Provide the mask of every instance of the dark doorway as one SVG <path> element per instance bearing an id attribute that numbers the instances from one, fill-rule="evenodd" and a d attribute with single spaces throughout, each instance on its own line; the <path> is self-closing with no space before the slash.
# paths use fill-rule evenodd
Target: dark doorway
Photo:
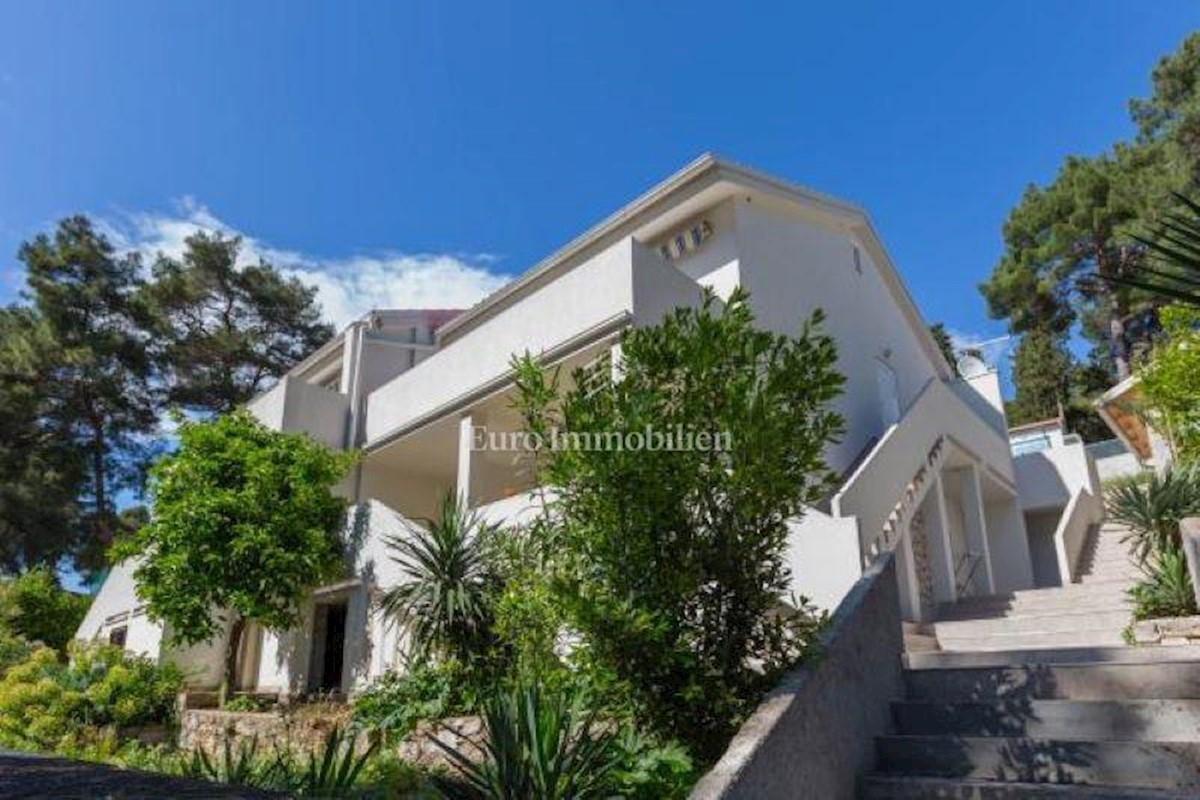
<path id="1" fill-rule="evenodd" d="M 347 606 L 345 602 L 334 604 L 321 604 L 316 607 L 317 617 L 315 631 L 320 633 L 322 641 L 319 642 L 321 657 L 319 664 L 319 678 L 316 688 L 322 692 L 339 691 L 342 686 L 347 610 Z"/>

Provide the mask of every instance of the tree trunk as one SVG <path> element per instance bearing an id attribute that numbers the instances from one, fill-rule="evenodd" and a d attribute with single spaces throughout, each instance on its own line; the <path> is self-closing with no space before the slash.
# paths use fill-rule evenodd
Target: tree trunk
<path id="1" fill-rule="evenodd" d="M 92 425 L 92 440 L 91 449 L 95 511 L 94 529 L 97 539 L 105 545 L 109 544 L 112 538 L 107 511 L 107 500 L 105 482 L 105 444 L 103 430 L 101 425 L 93 420 Z"/>
<path id="2" fill-rule="evenodd" d="M 1112 356 L 1118 380 L 1123 380 L 1131 374 L 1130 356 L 1128 342 L 1126 341 L 1124 316 L 1119 308 L 1114 308 L 1109 321 L 1109 331 Z"/>
<path id="3" fill-rule="evenodd" d="M 238 656 L 245 628 L 245 619 L 240 615 L 236 615 L 232 623 L 227 646 L 221 703 L 225 703 L 225 697 L 236 689 Z"/>

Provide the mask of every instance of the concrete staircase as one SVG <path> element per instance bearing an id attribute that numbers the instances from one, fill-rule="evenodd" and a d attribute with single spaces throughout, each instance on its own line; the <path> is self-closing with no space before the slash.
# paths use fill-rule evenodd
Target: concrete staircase
<path id="1" fill-rule="evenodd" d="M 877 740 L 877 770 L 860 783 L 860 796 L 866 800 L 1069 798 L 1194 798 L 1200 795 L 1200 646 L 1132 648 L 1121 645 L 1120 632 L 1130 618 L 1123 594 L 1136 575 L 1126 556 L 1119 528 L 1104 528 L 1093 537 L 1079 584 L 971 600 L 947 610 L 949 618 L 934 625 L 942 650 L 910 650 L 905 656 L 905 698 L 892 704 L 893 732 Z"/>
<path id="2" fill-rule="evenodd" d="M 1120 646 L 1124 642 L 1122 632 L 1131 620 L 1127 591 L 1141 574 L 1128 555 L 1128 544 L 1121 541 L 1126 529 L 1113 525 L 1104 525 L 1092 533 L 1081 557 L 1078 581 L 1060 587 L 1024 590 L 1003 594 L 968 598 L 940 608 L 934 629 L 940 648 L 945 651 L 982 651 L 1045 648 Z"/>

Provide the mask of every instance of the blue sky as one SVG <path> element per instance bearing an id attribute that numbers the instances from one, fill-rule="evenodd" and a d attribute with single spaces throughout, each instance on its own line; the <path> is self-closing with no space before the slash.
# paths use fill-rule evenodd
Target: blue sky
<path id="1" fill-rule="evenodd" d="M 319 284 L 330 314 L 340 321 L 370 305 L 456 305 L 472 301 L 707 149 L 863 205 L 871 214 L 926 317 L 975 338 L 1002 333 L 975 290 L 1000 253 L 1000 224 L 1027 182 L 1048 180 L 1066 155 L 1095 153 L 1130 133 L 1126 100 L 1148 92 L 1150 68 L 1200 22 L 1200 6 L 1186 2 L 790 3 L 776 7 L 722 3 L 450 3 L 0 2 L 0 302 L 15 299 L 22 280 L 15 254 L 19 242 L 77 210 L 98 216 L 129 247 L 170 250 L 197 225 L 242 231 L 260 251 Z"/>

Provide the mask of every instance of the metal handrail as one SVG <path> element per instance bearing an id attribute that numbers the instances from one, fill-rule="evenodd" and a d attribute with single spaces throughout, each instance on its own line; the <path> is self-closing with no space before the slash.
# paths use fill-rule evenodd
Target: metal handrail
<path id="1" fill-rule="evenodd" d="M 975 573 L 983 559 L 983 554 L 971 551 L 966 551 L 960 558 L 954 572 L 956 594 L 962 594 L 973 581 Z M 959 576 L 965 565 L 967 574 L 959 581 Z"/>

